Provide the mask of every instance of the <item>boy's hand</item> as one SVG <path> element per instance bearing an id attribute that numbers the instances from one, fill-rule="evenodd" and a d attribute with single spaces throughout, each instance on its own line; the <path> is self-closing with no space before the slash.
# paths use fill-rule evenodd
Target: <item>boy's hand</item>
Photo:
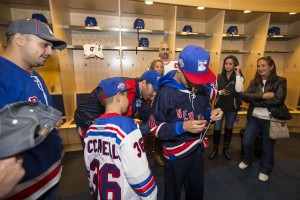
<path id="1" fill-rule="evenodd" d="M 211 120 L 213 121 L 217 121 L 221 119 L 223 115 L 223 111 L 219 108 L 215 108 L 217 109 L 213 109 L 211 112 Z"/>
<path id="2" fill-rule="evenodd" d="M 207 123 L 207 121 L 205 120 L 191 120 L 187 121 L 184 121 L 183 125 L 183 129 L 188 132 L 195 133 L 199 133 L 203 131 L 204 130 Z"/>

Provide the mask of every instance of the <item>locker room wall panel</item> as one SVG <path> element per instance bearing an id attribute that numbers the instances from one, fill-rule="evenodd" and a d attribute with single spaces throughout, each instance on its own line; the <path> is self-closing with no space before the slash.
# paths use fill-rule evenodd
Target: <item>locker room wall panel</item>
<path id="1" fill-rule="evenodd" d="M 57 57 L 59 62 L 60 70 L 60 76 L 63 95 L 63 100 L 65 103 L 65 108 L 66 116 L 67 120 L 72 120 L 75 107 L 74 97 L 75 87 L 74 69 L 72 52 L 68 49 L 61 50 L 63 51 L 56 50 Z M 70 24 L 70 16 L 68 7 L 67 2 L 63 1 L 55 0 L 49 0 L 52 20 L 52 25 L 55 36 L 65 41 L 66 41 L 68 45 L 71 41 L 70 31 L 63 29 L 63 25 Z"/>
<path id="2" fill-rule="evenodd" d="M 170 56 L 172 58 L 173 58 L 177 59 L 176 55 L 175 57 L 176 39 L 176 27 L 177 11 L 178 7 L 174 5 L 170 5 L 168 9 L 165 10 L 164 15 L 164 30 L 168 32 L 164 37 L 163 41 L 167 41 L 169 43 L 170 51 L 171 49 Z M 159 47 L 158 45 L 157 47 Z"/>
<path id="3" fill-rule="evenodd" d="M 247 88 L 250 82 L 254 77 L 257 67 L 257 58 L 262 57 L 264 52 L 266 41 L 268 25 L 270 17 L 270 13 L 265 15 L 260 17 L 250 22 L 245 25 L 245 34 L 256 36 L 254 37 L 249 39 L 244 42 L 244 49 L 250 51 L 250 53 L 244 55 L 243 60 L 244 65 L 243 69 L 243 73 L 245 77 L 244 88 Z"/>
<path id="4" fill-rule="evenodd" d="M 131 78 L 139 77 L 147 70 L 150 64 L 153 60 L 158 58 L 158 52 L 137 52 L 137 53 L 134 51 L 124 51 L 123 54 L 122 62 L 123 74 L 124 77 L 133 77 Z"/>
<path id="5" fill-rule="evenodd" d="M 85 26 L 85 20 L 87 16 L 94 17 L 95 17 L 97 22 L 97 26 L 101 27 L 102 28 L 109 27 L 113 27 L 118 28 L 118 17 L 115 13 L 98 11 L 96 13 L 96 11 L 91 13 L 90 10 L 84 10 L 74 9 L 70 9 L 70 24 L 74 26 Z"/>
<path id="6" fill-rule="evenodd" d="M 121 76 L 118 51 L 103 51 L 104 59 L 95 58 L 91 58 L 85 59 L 83 50 L 74 50 L 73 53 L 74 61 L 75 81 L 76 93 L 88 93 L 92 91 L 99 83 L 102 80 L 109 77 Z"/>
<path id="7" fill-rule="evenodd" d="M 207 33 L 212 35 L 212 37 L 207 38 L 205 41 L 205 46 L 209 51 L 210 49 L 210 68 L 216 75 L 221 72 L 219 71 L 220 61 L 220 54 L 221 54 L 220 50 L 222 46 L 222 41 L 223 27 L 225 16 L 225 11 L 220 11 L 217 15 L 208 20 L 206 24 L 206 31 Z"/>
<path id="8" fill-rule="evenodd" d="M 154 2 L 157 2 L 171 4 L 183 5 L 196 6 L 194 7 L 200 6 L 204 6 L 208 8 L 233 9 L 231 10 L 252 10 L 270 12 L 271 9 L 274 12 L 299 12 L 300 7 L 300 2 L 297 0 L 288 0 L 284 1 L 280 0 L 274 0 L 270 6 L 270 0 L 246 0 L 242 1 L 238 0 L 201 0 L 201 2 L 194 0 L 183 0 L 185 1 L 179 0 L 154 0 Z"/>

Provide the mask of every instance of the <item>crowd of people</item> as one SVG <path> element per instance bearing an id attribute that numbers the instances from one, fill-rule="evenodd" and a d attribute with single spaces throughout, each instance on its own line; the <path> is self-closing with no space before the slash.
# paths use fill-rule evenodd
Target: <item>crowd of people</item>
<path id="1" fill-rule="evenodd" d="M 274 153 L 275 141 L 269 138 L 270 120 L 284 103 L 287 93 L 287 80 L 277 75 L 275 62 L 270 56 L 257 59 L 257 72 L 244 92 L 244 78 L 237 58 L 231 54 L 224 59 L 222 71 L 216 76 L 210 69 L 210 54 L 203 48 L 196 45 L 187 45 L 179 55 L 178 60 L 170 58 L 170 48 L 168 42 L 162 42 L 159 47 L 159 56 L 150 63 L 148 69 L 139 77 L 134 78 L 122 77 L 110 77 L 101 81 L 91 93 L 77 106 L 74 117 L 82 141 L 91 193 L 94 199 L 156 199 L 158 188 L 149 167 L 144 147 L 143 135 L 153 135 L 153 156 L 157 163 L 164 168 L 164 199 L 176 200 L 181 198 L 181 189 L 184 185 L 186 192 L 186 199 L 203 199 L 204 189 L 204 151 L 208 144 L 207 130 L 210 124 L 214 124 L 213 149 L 208 158 L 212 160 L 217 156 L 224 122 L 224 131 L 223 154 L 226 160 L 231 160 L 229 149 L 234 123 L 243 100 L 249 104 L 243 141 L 245 155 L 239 165 L 239 169 L 246 169 L 254 163 L 254 140 L 258 134 L 262 132 L 262 156 L 260 160 L 258 180 L 268 181 L 274 166 Z M 0 58 L 0 109 L 8 104 L 21 101 L 37 101 L 52 107 L 52 101 L 43 79 L 33 68 L 43 65 L 54 49 L 63 50 L 66 46 L 66 42 L 54 37 L 50 28 L 45 24 L 35 19 L 21 19 L 13 22 L 7 29 L 7 48 Z M 64 155 L 63 144 L 58 132 L 55 127 L 42 143 L 9 158 L 0 158 L 0 199 L 58 199 L 59 182 L 61 175 L 61 161 Z M 62 121 L 58 120 L 56 127 L 60 126 Z M 217 85 L 212 90 L 210 85 Z M 287 120 L 291 116 L 284 116 Z"/>

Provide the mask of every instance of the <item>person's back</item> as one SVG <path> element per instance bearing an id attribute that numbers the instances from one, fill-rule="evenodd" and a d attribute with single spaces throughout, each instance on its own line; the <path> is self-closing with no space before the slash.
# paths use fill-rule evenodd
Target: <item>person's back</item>
<path id="1" fill-rule="evenodd" d="M 120 114 L 127 112 L 128 103 L 127 92 L 127 88 L 121 78 L 110 78 L 102 81 L 99 85 L 103 91 L 98 95 L 101 102 L 105 107 L 105 113 L 92 124 L 89 128 L 84 139 L 85 143 L 84 153 L 86 166 L 88 170 L 89 176 L 91 193 L 95 199 L 156 199 L 157 193 L 157 189 L 155 181 L 149 169 L 147 160 L 144 148 L 142 136 L 137 124 L 131 119 Z"/>

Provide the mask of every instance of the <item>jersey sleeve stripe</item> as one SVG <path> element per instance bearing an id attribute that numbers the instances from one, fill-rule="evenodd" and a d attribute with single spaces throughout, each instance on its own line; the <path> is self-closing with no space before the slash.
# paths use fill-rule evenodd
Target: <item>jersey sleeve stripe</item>
<path id="1" fill-rule="evenodd" d="M 151 172 L 148 177 L 142 182 L 138 184 L 135 184 L 131 185 L 132 187 L 135 191 L 137 193 L 141 196 L 148 196 L 156 187 L 156 183 L 154 178 Z"/>

